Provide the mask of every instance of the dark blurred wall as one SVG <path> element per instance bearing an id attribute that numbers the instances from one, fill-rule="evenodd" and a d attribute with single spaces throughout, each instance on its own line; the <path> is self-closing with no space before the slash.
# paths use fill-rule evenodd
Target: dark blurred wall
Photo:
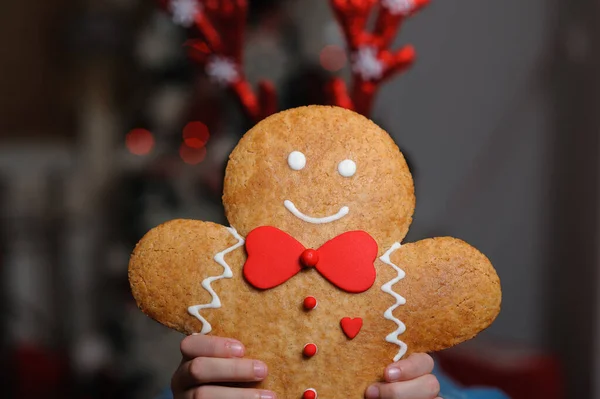
<path id="1" fill-rule="evenodd" d="M 598 248 L 600 240 L 600 112 L 600 31 L 598 21 L 600 14 L 600 3 L 592 0 L 581 0 L 574 2 L 556 2 L 557 20 L 553 34 L 549 79 L 552 96 L 552 133 L 553 155 L 549 166 L 550 198 L 551 209 L 547 216 L 549 222 L 547 257 L 548 277 L 546 281 L 548 342 L 559 352 L 564 361 L 569 383 L 569 398 L 600 397 L 600 391 L 593 392 L 600 377 L 595 349 L 600 345 L 600 331 L 596 330 L 600 260 Z"/>
<path id="2" fill-rule="evenodd" d="M 68 103 L 70 90 L 69 76 L 72 67 L 64 42 L 70 10 L 76 2 L 69 0 L 59 0 L 47 1 L 2 1 L 0 5 L 0 136 L 22 137 L 29 136 L 68 136 L 73 134 L 73 130 L 68 128 L 72 121 L 71 108 Z"/>

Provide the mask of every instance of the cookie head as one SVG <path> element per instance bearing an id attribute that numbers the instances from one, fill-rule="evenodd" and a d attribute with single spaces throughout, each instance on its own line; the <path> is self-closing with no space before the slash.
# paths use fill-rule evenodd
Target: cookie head
<path id="1" fill-rule="evenodd" d="M 345 232 L 358 230 L 368 232 L 383 249 L 404 238 L 411 222 L 415 204 L 413 181 L 403 156 L 391 137 L 373 122 L 358 114 L 342 108 L 321 106 L 309 106 L 278 113 L 260 122 L 245 135 L 231 154 L 226 170 L 223 201 L 228 221 L 243 236 L 260 226 L 273 226 L 286 232 L 308 247 L 318 247 L 330 239 Z"/>

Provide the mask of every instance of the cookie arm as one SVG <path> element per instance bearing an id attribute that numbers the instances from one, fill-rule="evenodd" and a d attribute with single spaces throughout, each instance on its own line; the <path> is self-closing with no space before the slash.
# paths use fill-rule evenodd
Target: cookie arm
<path id="1" fill-rule="evenodd" d="M 441 350 L 471 339 L 491 324 L 499 314 L 501 303 L 501 293 L 500 280 L 488 258 L 466 242 L 450 237 L 428 239 L 403 245 L 391 254 L 390 260 L 406 274 L 394 287 L 395 291 L 401 293 L 406 300 L 405 304 L 394 310 L 394 315 L 402 320 L 406 326 L 406 331 L 400 336 L 408 346 L 407 354 L 417 352 L 429 352 Z"/>
<path id="2" fill-rule="evenodd" d="M 190 220 L 172 220 L 149 231 L 138 243 L 131 256 L 129 264 L 129 280 L 133 295 L 140 309 L 149 316 L 164 325 L 186 334 L 197 332 L 206 333 L 211 332 L 211 326 L 206 317 L 222 304 L 218 294 L 224 283 L 220 280 L 233 277 L 232 266 L 225 261 L 225 257 L 243 245 L 243 240 L 234 230 L 214 223 Z M 204 316 L 199 314 L 203 310 Z M 213 318 L 219 316 L 211 314 Z"/>

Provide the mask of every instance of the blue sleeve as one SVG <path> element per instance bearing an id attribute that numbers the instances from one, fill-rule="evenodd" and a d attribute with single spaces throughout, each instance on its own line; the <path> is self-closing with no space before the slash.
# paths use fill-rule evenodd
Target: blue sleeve
<path id="1" fill-rule="evenodd" d="M 460 386 L 443 373 L 439 368 L 435 368 L 434 372 L 440 384 L 440 397 L 444 399 L 510 399 L 509 397 L 499 390 L 491 388 L 465 388 Z"/>
<path id="2" fill-rule="evenodd" d="M 172 393 L 170 389 L 165 389 L 162 393 L 158 395 L 155 399 L 173 399 L 173 397 Z"/>

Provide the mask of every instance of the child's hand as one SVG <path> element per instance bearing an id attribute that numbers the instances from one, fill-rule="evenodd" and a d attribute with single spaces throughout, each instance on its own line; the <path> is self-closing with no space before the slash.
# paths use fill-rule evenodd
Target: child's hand
<path id="1" fill-rule="evenodd" d="M 438 399 L 440 388 L 437 378 L 432 374 L 434 363 L 432 358 L 426 354 L 414 354 L 404 360 L 401 360 L 387 367 L 385 371 L 385 383 L 378 383 L 371 386 L 366 390 L 365 397 L 369 399 Z"/>
<path id="2" fill-rule="evenodd" d="M 175 399 L 275 399 L 276 395 L 272 392 L 247 388 L 235 388 L 220 386 L 219 383 L 263 381 L 267 374 L 267 367 L 263 362 L 249 359 L 243 359 L 245 349 L 241 343 L 235 340 L 210 336 L 194 335 L 182 340 L 181 344 L 182 362 L 172 377 L 171 387 Z"/>

